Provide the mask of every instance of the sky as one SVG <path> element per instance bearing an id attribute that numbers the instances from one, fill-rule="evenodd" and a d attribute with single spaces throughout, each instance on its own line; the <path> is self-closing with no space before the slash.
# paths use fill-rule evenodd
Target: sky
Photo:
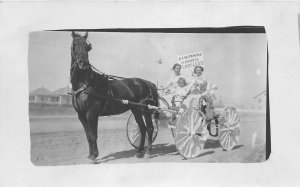
<path id="1" fill-rule="evenodd" d="M 108 74 L 126 77 L 137 77 L 149 80 L 159 85 L 165 85 L 171 73 L 171 68 L 173 64 L 177 62 L 177 57 L 185 54 L 202 51 L 204 58 L 204 74 L 209 81 L 217 85 L 218 89 L 216 93 L 217 97 L 222 99 L 224 103 L 237 104 L 244 104 L 253 102 L 253 97 L 266 89 L 267 57 L 267 38 L 266 34 L 257 33 L 253 34 L 245 33 L 241 34 L 205 33 L 128 33 L 124 32 L 120 33 L 90 32 L 88 38 L 93 47 L 89 54 L 91 64 L 101 71 Z M 71 61 L 71 43 L 72 41 L 71 32 L 49 31 L 39 31 L 30 33 L 29 40 L 28 62 L 29 80 L 29 89 L 30 91 L 43 86 L 51 91 L 69 85 L 69 72 Z M 157 63 L 159 59 L 163 60 L 161 64 Z M 184 72 L 183 73 L 190 74 L 190 72 Z"/>
<path id="2" fill-rule="evenodd" d="M 299 46 L 300 44 L 300 12 L 298 15 L 298 26 L 299 40 Z"/>

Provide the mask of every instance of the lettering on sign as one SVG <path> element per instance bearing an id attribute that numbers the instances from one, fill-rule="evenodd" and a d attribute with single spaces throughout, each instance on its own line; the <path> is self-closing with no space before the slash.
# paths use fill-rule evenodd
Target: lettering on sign
<path id="1" fill-rule="evenodd" d="M 178 57 L 178 62 L 181 66 L 181 70 L 183 71 L 187 70 L 192 69 L 196 66 L 200 66 L 204 67 L 203 53 L 200 51 L 201 52 L 197 52 L 183 55 L 179 56 Z"/>

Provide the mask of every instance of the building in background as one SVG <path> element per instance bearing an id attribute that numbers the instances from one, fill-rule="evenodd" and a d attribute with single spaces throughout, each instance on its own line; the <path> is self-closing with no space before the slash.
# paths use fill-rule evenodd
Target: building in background
<path id="1" fill-rule="evenodd" d="M 266 110 L 266 90 L 263 91 L 254 97 L 254 109 L 259 110 Z"/>
<path id="2" fill-rule="evenodd" d="M 63 87 L 65 88 L 61 88 L 53 92 L 53 94 L 57 96 L 58 98 L 59 96 L 59 104 L 66 105 L 71 105 L 72 103 L 72 96 L 68 94 L 70 92 L 70 88 L 68 87 Z"/>
<path id="3" fill-rule="evenodd" d="M 47 89 L 43 87 L 39 88 L 38 88 L 29 93 L 29 103 L 46 104 L 67 105 L 71 105 L 72 103 L 72 99 L 71 95 L 68 94 L 69 90 L 69 88 L 67 87 L 61 88 L 53 92 L 52 92 Z"/>

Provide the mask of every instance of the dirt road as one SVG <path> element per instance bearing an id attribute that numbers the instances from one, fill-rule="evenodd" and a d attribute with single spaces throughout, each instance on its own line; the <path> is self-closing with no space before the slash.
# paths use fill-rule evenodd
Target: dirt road
<path id="1" fill-rule="evenodd" d="M 231 151 L 223 151 L 216 138 L 209 138 L 204 147 L 203 153 L 196 158 L 187 160 L 177 153 L 171 133 L 169 129 L 164 127 L 160 127 L 158 135 L 153 145 L 152 156 L 149 160 L 134 158 L 135 151 L 129 143 L 127 139 L 125 130 L 126 126 L 127 118 L 121 117 L 107 117 L 99 120 L 98 136 L 99 160 L 99 164 L 110 163 L 128 163 L 151 162 L 201 162 L 205 163 L 218 162 L 263 162 L 265 159 L 265 152 L 266 120 L 265 114 L 261 113 L 240 112 L 241 124 L 241 131 L 238 145 Z M 64 117 L 58 118 L 49 117 L 45 118 L 30 118 L 31 140 L 31 161 L 36 165 L 60 165 L 86 164 L 90 161 L 86 158 L 88 154 L 88 146 L 85 134 L 81 125 L 78 119 L 73 117 Z M 257 136 L 254 147 L 252 144 L 254 134 L 258 135 Z"/>

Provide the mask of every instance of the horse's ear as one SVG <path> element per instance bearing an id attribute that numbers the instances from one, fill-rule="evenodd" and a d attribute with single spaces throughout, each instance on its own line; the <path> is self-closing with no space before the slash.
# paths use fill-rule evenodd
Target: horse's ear
<path id="1" fill-rule="evenodd" d="M 88 32 L 86 32 L 84 36 L 84 37 L 86 40 L 88 36 Z"/>
<path id="2" fill-rule="evenodd" d="M 73 31 L 72 30 L 72 34 L 71 34 L 74 39 L 76 37 L 76 33 Z"/>

